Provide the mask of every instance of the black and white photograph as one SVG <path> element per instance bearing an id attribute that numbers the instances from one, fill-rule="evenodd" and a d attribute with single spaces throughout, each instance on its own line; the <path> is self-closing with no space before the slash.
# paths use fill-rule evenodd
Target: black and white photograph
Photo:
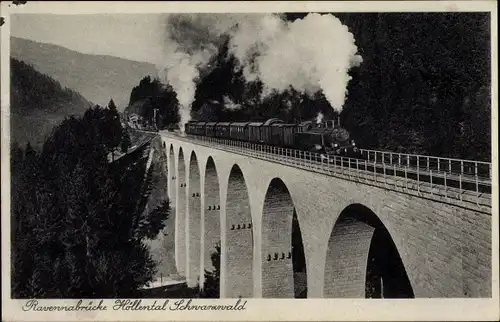
<path id="1" fill-rule="evenodd" d="M 3 316 L 10 321 L 24 320 L 23 314 L 66 314 L 72 320 L 97 318 L 78 311 L 122 311 L 120 319 L 172 320 L 171 311 L 220 311 L 260 312 L 259 319 L 309 319 L 303 308 L 319 299 L 329 300 L 341 310 L 345 299 L 373 308 L 388 303 L 414 306 L 420 300 L 485 300 L 491 316 L 498 316 L 498 199 L 497 102 L 496 5 L 491 1 L 453 3 L 412 11 L 412 1 L 396 3 L 396 10 L 373 3 L 341 10 L 338 2 L 332 11 L 304 4 L 300 7 L 270 2 L 270 12 L 263 3 L 212 3 L 203 10 L 160 2 L 144 4 L 166 8 L 144 12 L 123 9 L 130 4 L 107 2 L 108 11 L 90 10 L 92 2 L 75 4 L 74 10 L 33 10 L 41 5 L 30 1 L 2 1 L 2 285 L 2 295 L 17 304 L 21 315 Z M 291 314 L 277 315 L 279 303 L 287 303 Z M 147 310 L 163 311 L 149 319 Z M 367 309 L 365 319 L 374 319 Z"/>

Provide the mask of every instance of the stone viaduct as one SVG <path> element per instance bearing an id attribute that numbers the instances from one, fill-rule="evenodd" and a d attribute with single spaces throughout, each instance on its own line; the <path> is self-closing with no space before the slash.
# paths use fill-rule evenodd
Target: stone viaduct
<path id="1" fill-rule="evenodd" d="M 200 145 L 193 141 L 181 140 L 161 132 L 163 150 L 167 157 L 169 178 L 168 193 L 175 211 L 175 259 L 178 272 L 185 277 L 189 286 L 203 285 L 204 271 L 212 269 L 210 255 L 218 242 L 221 246 L 220 280 L 220 297 L 293 298 L 301 292 L 309 298 L 365 298 L 367 285 L 371 285 L 386 297 L 491 297 L 491 214 L 477 209 L 419 197 L 330 176 Z M 298 234 L 300 242 L 292 242 L 294 234 Z M 302 265 L 294 263 L 303 255 Z"/>

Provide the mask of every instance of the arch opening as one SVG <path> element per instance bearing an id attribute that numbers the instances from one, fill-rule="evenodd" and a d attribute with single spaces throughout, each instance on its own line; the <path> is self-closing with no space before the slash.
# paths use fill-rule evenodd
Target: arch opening
<path id="1" fill-rule="evenodd" d="M 294 274 L 294 298 L 307 298 L 307 273 L 305 256 L 301 230 L 297 215 L 295 208 L 294 210 L 292 224 L 291 240 L 292 244 L 292 266 Z"/>
<path id="2" fill-rule="evenodd" d="M 281 179 L 275 178 L 270 183 L 265 196 L 262 220 L 262 296 L 265 298 L 303 298 L 307 297 L 307 280 L 304 250 L 298 217 L 290 194 L 286 186 Z"/>
<path id="3" fill-rule="evenodd" d="M 169 185 L 167 190 L 169 195 L 169 198 L 171 202 L 172 213 L 175 213 L 177 196 L 176 195 L 176 182 L 177 180 L 176 175 L 177 177 L 176 170 L 176 163 L 174 151 L 173 146 L 171 145 L 169 150 L 169 162 L 168 171 L 169 169 L 168 177 L 169 175 L 168 185 Z"/>
<path id="4" fill-rule="evenodd" d="M 176 249 L 177 245 L 176 240 L 177 236 L 176 229 L 176 206 L 175 183 L 175 159 L 173 147 L 170 144 L 169 149 L 165 149 L 165 154 L 168 154 L 167 174 L 166 190 L 168 201 L 169 199 L 170 214 L 165 223 L 164 229 L 160 232 L 159 237 L 161 252 L 160 262 L 162 263 L 157 274 L 160 274 L 160 280 L 163 280 L 163 277 L 174 276 L 178 275 L 177 266 L 177 253 Z"/>
<path id="5" fill-rule="evenodd" d="M 253 244 L 252 221 L 249 198 L 245 181 L 241 169 L 235 164 L 231 170 L 229 177 L 226 206 L 226 264 L 225 293 L 227 297 L 232 298 L 242 297 L 247 298 L 253 297 Z"/>
<path id="6" fill-rule="evenodd" d="M 178 176 L 176 181 L 177 185 L 177 194 L 176 221 L 176 236 L 178 236 L 177 241 L 177 268 L 179 274 L 184 277 L 186 276 L 186 236 L 185 232 L 186 228 L 186 175 L 184 157 L 182 147 L 179 151 L 178 164 Z"/>
<path id="7" fill-rule="evenodd" d="M 414 298 L 414 293 L 403 263 L 398 251 L 390 234 L 378 217 L 368 208 L 359 204 L 353 204 L 344 209 L 337 220 L 332 230 L 328 244 L 325 273 L 324 297 L 365 298 Z"/>
<path id="8" fill-rule="evenodd" d="M 193 287 L 199 284 L 200 266 L 200 246 L 201 238 L 200 234 L 201 230 L 201 186 L 199 169 L 196 155 L 193 150 L 190 157 L 189 170 L 189 182 L 187 199 L 188 201 L 188 205 L 186 237 L 187 245 L 187 258 L 188 262 L 186 264 L 188 269 L 187 276 L 187 283 L 189 287 Z"/>
<path id="9" fill-rule="evenodd" d="M 204 231 L 204 235 L 202 241 L 202 246 L 203 258 L 201 262 L 200 275 L 200 283 L 204 288 L 205 277 L 205 273 L 208 274 L 208 284 L 215 284 L 213 285 L 207 285 L 207 289 L 204 290 L 208 297 L 215 298 L 220 298 L 220 258 L 217 257 L 220 255 L 220 245 L 221 241 L 220 230 L 220 211 L 221 207 L 220 203 L 219 186 L 219 182 L 217 172 L 213 158 L 209 156 L 206 166 L 204 188 L 204 221 L 203 225 Z"/>

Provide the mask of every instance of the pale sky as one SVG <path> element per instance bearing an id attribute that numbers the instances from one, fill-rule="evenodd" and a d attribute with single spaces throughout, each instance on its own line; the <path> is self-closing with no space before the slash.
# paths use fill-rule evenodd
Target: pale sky
<path id="1" fill-rule="evenodd" d="M 41 14 L 14 14 L 10 16 L 11 22 L 11 36 L 59 45 L 82 53 L 110 55 L 134 60 L 161 64 L 163 56 L 164 27 L 165 15 L 159 14 L 93 14 L 63 15 Z"/>

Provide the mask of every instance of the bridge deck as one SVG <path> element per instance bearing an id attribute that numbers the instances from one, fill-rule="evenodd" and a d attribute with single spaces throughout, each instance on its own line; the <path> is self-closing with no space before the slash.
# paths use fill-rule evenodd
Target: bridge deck
<path id="1" fill-rule="evenodd" d="M 278 148 L 243 142 L 206 137 L 180 136 L 166 132 L 160 132 L 165 136 L 195 144 L 277 163 L 361 183 L 376 186 L 417 196 L 441 201 L 467 207 L 472 207 L 482 212 L 491 213 L 491 180 L 478 176 L 450 174 L 446 171 L 425 171 L 417 168 L 393 164 L 389 166 L 387 164 L 374 161 L 362 160 L 340 157 L 330 160 L 324 159 L 320 161 L 312 154 L 301 151 Z"/>

